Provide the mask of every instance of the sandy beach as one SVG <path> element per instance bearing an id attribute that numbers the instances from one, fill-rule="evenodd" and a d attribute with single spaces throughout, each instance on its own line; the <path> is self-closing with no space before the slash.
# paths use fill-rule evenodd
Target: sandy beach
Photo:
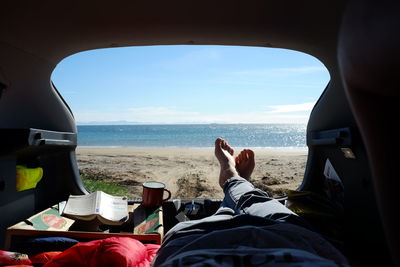
<path id="1" fill-rule="evenodd" d="M 141 197 L 142 190 L 141 183 L 148 181 L 159 181 L 165 183 L 174 198 L 223 198 L 223 193 L 218 184 L 219 165 L 212 149 L 200 148 L 96 148 L 77 147 L 77 153 L 78 165 L 81 173 L 85 176 L 129 187 L 130 197 Z M 274 196 L 282 195 L 286 189 L 294 190 L 302 183 L 307 156 L 307 150 L 286 149 L 255 149 L 256 165 L 251 180 L 256 186 L 265 190 Z"/>

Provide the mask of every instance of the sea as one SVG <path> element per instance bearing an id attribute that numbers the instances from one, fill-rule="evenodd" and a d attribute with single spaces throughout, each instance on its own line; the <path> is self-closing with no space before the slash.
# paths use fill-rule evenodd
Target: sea
<path id="1" fill-rule="evenodd" d="M 306 149 L 306 124 L 149 124 L 147 125 L 78 125 L 78 146 L 85 147 L 128 147 L 149 148 L 153 147 L 162 148 L 210 148 L 214 146 L 214 142 L 216 138 L 221 137 L 225 139 L 233 146 L 237 148 L 261 148 Z"/>

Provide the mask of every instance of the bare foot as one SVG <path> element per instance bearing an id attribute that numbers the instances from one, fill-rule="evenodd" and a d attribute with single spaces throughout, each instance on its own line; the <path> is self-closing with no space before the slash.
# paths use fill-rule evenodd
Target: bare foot
<path id="1" fill-rule="evenodd" d="M 235 158 L 236 168 L 237 172 L 238 170 L 239 175 L 247 180 L 249 179 L 253 171 L 255 166 L 255 162 L 254 153 L 251 149 L 245 149 L 240 152 L 240 154 Z"/>
<path id="2" fill-rule="evenodd" d="M 226 180 L 234 176 L 238 176 L 238 173 L 235 167 L 235 160 L 233 156 L 234 151 L 225 140 L 221 138 L 217 138 L 215 142 L 215 155 L 218 160 L 220 164 L 220 172 L 219 183 L 222 189 Z"/>

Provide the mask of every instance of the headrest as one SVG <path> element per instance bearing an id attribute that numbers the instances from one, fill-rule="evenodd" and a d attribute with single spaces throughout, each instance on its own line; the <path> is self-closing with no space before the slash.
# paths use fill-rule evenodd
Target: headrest
<path id="1" fill-rule="evenodd" d="M 400 1 L 384 0 L 380 1 L 362 0 L 350 1 L 345 12 L 339 37 L 338 58 L 343 78 L 349 90 L 359 89 L 368 91 L 375 94 L 388 96 L 389 95 L 400 95 L 398 76 L 400 72 Z"/>

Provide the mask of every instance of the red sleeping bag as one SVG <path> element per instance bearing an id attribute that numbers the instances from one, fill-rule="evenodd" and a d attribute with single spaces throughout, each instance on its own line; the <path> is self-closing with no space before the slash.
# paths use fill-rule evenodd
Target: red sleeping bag
<path id="1" fill-rule="evenodd" d="M 68 249 L 56 256 L 44 266 L 47 267 L 75 266 L 77 267 L 106 266 L 130 267 L 135 266 L 149 266 L 160 246 L 153 244 L 143 244 L 139 241 L 132 238 L 124 237 L 113 237 L 105 239 L 79 243 Z"/>

